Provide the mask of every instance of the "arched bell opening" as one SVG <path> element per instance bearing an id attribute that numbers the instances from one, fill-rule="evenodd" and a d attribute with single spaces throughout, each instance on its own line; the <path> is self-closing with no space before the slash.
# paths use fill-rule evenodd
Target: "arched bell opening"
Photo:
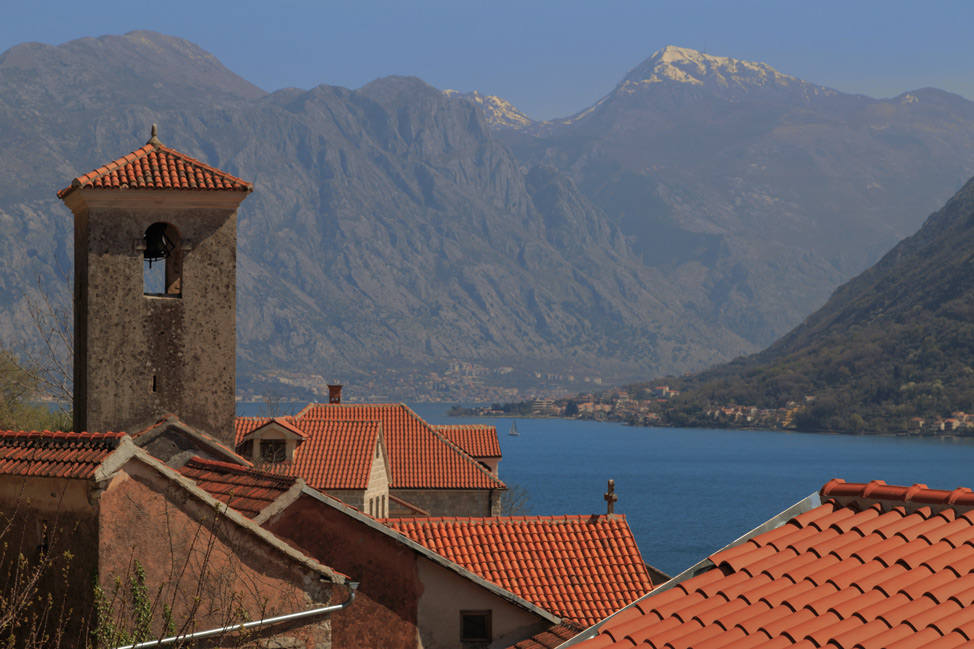
<path id="1" fill-rule="evenodd" d="M 182 257 L 181 238 L 178 230 L 174 225 L 164 222 L 156 222 L 148 227 L 143 236 L 143 286 L 145 295 L 177 297 L 181 296 Z"/>

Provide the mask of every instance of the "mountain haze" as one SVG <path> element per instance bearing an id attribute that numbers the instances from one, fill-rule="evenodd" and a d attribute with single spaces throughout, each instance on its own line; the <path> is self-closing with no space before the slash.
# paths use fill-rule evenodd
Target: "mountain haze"
<path id="1" fill-rule="evenodd" d="M 607 97 L 569 118 L 496 132 L 512 147 L 522 164 L 548 164 L 561 170 L 620 227 L 644 262 L 682 286 L 699 311 L 759 347 L 768 344 L 824 302 L 834 287 L 876 261 L 883 252 L 919 227 L 920 216 L 936 209 L 974 173 L 974 102 L 930 88 L 883 100 L 841 93 L 778 72 L 765 65 L 668 46 L 631 70 Z"/>
<path id="2" fill-rule="evenodd" d="M 26 321 L 20 294 L 30 288 L 34 272 L 63 301 L 69 290 L 50 277 L 50 259 L 70 267 L 70 214 L 52 195 L 70 179 L 138 147 L 148 137 L 148 124 L 159 123 L 162 142 L 256 184 L 256 191 L 239 210 L 238 337 L 242 372 L 281 368 L 350 377 L 391 367 L 425 370 L 454 359 L 553 371 L 572 368 L 629 377 L 647 367 L 703 366 L 725 349 L 746 351 L 746 343 L 684 308 L 677 289 L 653 269 L 641 264 L 620 232 L 562 173 L 540 164 L 523 171 L 506 146 L 493 139 L 479 110 L 469 101 L 455 101 L 415 78 L 389 77 L 355 91 L 323 85 L 309 91 L 286 89 L 267 94 L 244 82 L 190 43 L 153 33 L 141 32 L 50 47 L 31 44 L 13 48 L 0 59 L 1 163 L 5 176 L 0 215 L 10 226 L 2 231 L 4 295 L 8 331 Z M 138 62 L 138 84 L 128 72 L 130 59 Z M 31 78 L 54 79 L 35 88 Z"/>
<path id="3" fill-rule="evenodd" d="M 330 86 L 265 92 L 224 68 L 215 58 L 191 43 L 147 31 L 47 46 L 30 42 L 0 54 L 0 300 L 5 308 L 0 324 L 8 339 L 28 321 L 23 296 L 38 275 L 47 291 L 67 303 L 71 291 L 52 274 L 52 261 L 71 266 L 71 214 L 53 195 L 72 178 L 139 147 L 157 122 L 163 143 L 256 184 L 238 214 L 238 349 L 241 375 L 280 368 L 354 380 L 394 369 L 424 373 L 458 360 L 530 371 L 589 373 L 614 381 L 693 370 L 754 351 L 792 326 L 825 300 L 832 289 L 876 259 L 974 172 L 974 104 L 936 90 L 917 91 L 889 101 L 846 95 L 774 72 L 768 67 L 668 47 L 635 68 L 609 96 L 571 118 L 538 124 L 499 98 L 440 91 L 412 77 L 385 77 L 356 90 Z"/>
<path id="4" fill-rule="evenodd" d="M 815 397 L 814 403 L 795 422 L 803 428 L 837 430 L 896 431 L 917 430 L 916 416 L 928 421 L 960 411 L 974 411 L 974 178 L 940 210 L 929 217 L 919 231 L 896 246 L 876 264 L 838 289 L 826 304 L 766 350 L 686 379 L 680 386 L 687 389 L 673 409 L 700 414 L 694 405 L 736 403 L 771 408 L 783 407 L 788 400 L 801 401 L 807 394 Z"/>

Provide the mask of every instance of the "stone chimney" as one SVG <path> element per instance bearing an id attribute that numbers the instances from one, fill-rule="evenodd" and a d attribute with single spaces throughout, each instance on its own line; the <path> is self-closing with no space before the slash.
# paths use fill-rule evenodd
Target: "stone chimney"
<path id="1" fill-rule="evenodd" d="M 341 404 L 341 391 L 343 386 L 340 384 L 328 384 L 329 398 L 329 404 Z"/>

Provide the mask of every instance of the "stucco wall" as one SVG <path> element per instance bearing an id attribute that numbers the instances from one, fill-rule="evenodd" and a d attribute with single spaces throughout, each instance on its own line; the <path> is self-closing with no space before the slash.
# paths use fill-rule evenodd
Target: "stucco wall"
<path id="1" fill-rule="evenodd" d="M 332 641 L 334 649 L 380 648 L 385 649 L 414 649 L 418 646 L 417 607 L 423 591 L 417 575 L 413 552 L 364 524 L 307 495 L 303 495 L 282 512 L 265 523 L 265 528 L 296 546 L 321 562 L 360 582 L 358 594 L 354 603 L 346 610 L 333 614 Z"/>
<path id="2" fill-rule="evenodd" d="M 236 197 L 223 198 L 225 204 L 203 208 L 189 203 L 185 192 L 115 192 L 84 190 L 72 193 L 69 205 L 75 213 L 75 321 L 77 338 L 75 368 L 75 429 L 99 432 L 125 430 L 144 425 L 168 413 L 176 413 L 183 421 L 232 445 L 234 427 L 236 255 Z M 148 226 L 161 221 L 177 226 L 184 246 L 180 297 L 156 297 L 143 295 L 143 251 L 137 248 Z"/>
<path id="3" fill-rule="evenodd" d="M 472 647 L 498 649 L 506 648 L 547 628 L 550 624 L 538 616 L 501 598 L 487 590 L 459 577 L 450 571 L 426 559 L 419 559 L 418 574 L 423 587 L 424 596 L 420 601 L 418 613 L 419 627 L 421 631 L 421 646 L 425 649 L 452 649 L 466 646 L 461 641 L 460 623 L 462 611 L 490 611 L 493 641 L 487 644 L 468 645 Z"/>
<path id="4" fill-rule="evenodd" d="M 53 595 L 51 615 L 46 629 L 51 633 L 61 626 L 66 634 L 61 646 L 83 646 L 93 608 L 93 577 L 97 570 L 97 533 L 96 508 L 89 500 L 88 481 L 16 476 L 0 476 L 0 526 L 4 544 L 0 549 L 0 575 L 9 575 L 7 568 L 21 553 L 26 560 L 25 576 L 33 575 L 40 564 L 41 552 L 54 559 L 53 563 L 39 574 L 38 592 L 42 597 L 35 600 L 34 612 L 41 612 L 47 594 Z M 2 581 L 8 597 L 12 581 L 5 577 Z M 17 633 L 22 637 L 28 630 L 22 627 Z M 4 613 L 10 610 L 6 601 Z M 26 612 L 19 619 L 26 620 Z"/>
<path id="5" fill-rule="evenodd" d="M 161 607 L 162 601 L 172 608 L 176 631 L 188 626 L 201 630 L 238 622 L 303 611 L 329 604 L 333 584 L 321 580 L 321 574 L 261 540 L 258 535 L 233 523 L 215 509 L 153 469 L 133 459 L 111 481 L 100 499 L 99 539 L 100 583 L 108 593 L 117 578 L 126 585 L 137 571 L 136 562 L 144 568 L 146 585 L 154 600 L 159 600 L 152 623 L 153 637 L 164 635 Z M 272 629 L 262 633 L 298 647 L 330 648 L 330 616 L 322 616 L 293 629 Z M 115 612 L 127 624 L 132 617 L 131 597 L 122 597 Z M 344 600 L 344 591 L 336 599 Z"/>

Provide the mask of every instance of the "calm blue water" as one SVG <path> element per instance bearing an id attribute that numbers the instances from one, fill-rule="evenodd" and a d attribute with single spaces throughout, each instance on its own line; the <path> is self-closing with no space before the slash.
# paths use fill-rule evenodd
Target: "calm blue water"
<path id="1" fill-rule="evenodd" d="M 673 576 L 821 488 L 832 477 L 858 483 L 880 478 L 890 484 L 924 483 L 933 488 L 974 487 L 974 439 L 910 439 L 891 437 L 838 436 L 762 431 L 732 431 L 697 429 L 635 428 L 609 423 L 536 419 L 518 419 L 519 437 L 508 436 L 511 419 L 445 417 L 448 406 L 440 404 L 413 404 L 414 411 L 431 423 L 451 424 L 472 423 L 494 424 L 498 429 L 503 455 L 499 468 L 500 477 L 509 485 L 519 484 L 529 492 L 533 515 L 604 514 L 607 479 L 616 480 L 616 513 L 625 513 L 646 562 Z"/>
<path id="2" fill-rule="evenodd" d="M 536 419 L 518 419 L 519 437 L 509 437 L 510 419 L 463 419 L 444 416 L 445 405 L 420 404 L 413 408 L 430 423 L 489 423 L 497 426 L 504 456 L 498 468 L 502 481 L 523 486 L 530 495 L 533 514 L 543 515 L 604 513 L 607 479 L 615 479 L 618 498 L 616 513 L 625 513 L 646 562 L 673 576 L 819 489 L 833 477 L 856 483 L 879 479 L 891 484 L 910 485 L 919 482 L 934 488 L 974 487 L 974 440 L 821 435 L 764 431 L 734 431 L 695 429 L 637 428 L 609 423 Z"/>

